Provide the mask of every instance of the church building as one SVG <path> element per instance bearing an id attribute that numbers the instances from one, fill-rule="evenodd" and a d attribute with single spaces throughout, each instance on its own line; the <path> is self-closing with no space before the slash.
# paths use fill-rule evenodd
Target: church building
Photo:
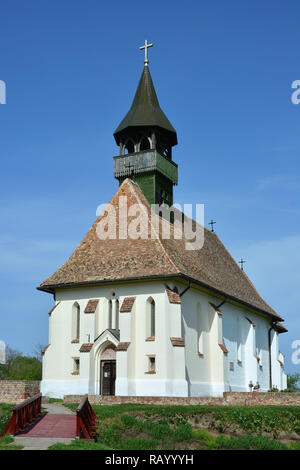
<path id="1" fill-rule="evenodd" d="M 173 189 L 178 179 L 178 166 L 173 159 L 172 149 L 177 143 L 176 131 L 160 107 L 149 70 L 146 40 L 144 68 L 130 109 L 114 133 L 119 155 L 114 157 L 114 176 L 120 183 L 109 204 L 109 209 L 104 209 L 68 260 L 37 288 L 53 295 L 55 303 L 49 314 L 49 343 L 43 353 L 43 375 L 41 391 L 46 396 L 60 398 L 72 394 L 91 394 L 127 396 L 220 396 L 226 391 L 267 391 L 273 388 L 285 389 L 284 357 L 279 351 L 278 336 L 288 330 L 282 325 L 283 319 L 261 297 L 245 273 L 232 257 L 214 231 L 202 227 L 204 240 L 200 249 L 187 249 L 186 238 L 178 236 L 178 211 L 175 225 L 174 214 L 168 219 L 159 213 L 157 225 L 151 217 L 152 205 L 173 206 Z M 129 236 L 126 230 L 137 218 L 138 214 L 142 215 L 145 232 L 140 227 L 140 236 Z M 170 237 L 162 236 L 162 226 L 169 229 Z M 116 219 L 107 219 L 109 211 Z M 115 236 L 107 236 L 109 227 Z M 122 208 L 129 219 L 124 221 Z M 180 212 L 181 224 L 184 217 Z"/>

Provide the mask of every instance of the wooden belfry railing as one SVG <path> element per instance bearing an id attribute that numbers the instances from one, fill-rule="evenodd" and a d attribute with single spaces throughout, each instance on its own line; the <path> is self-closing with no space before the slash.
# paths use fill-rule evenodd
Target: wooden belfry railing
<path id="1" fill-rule="evenodd" d="M 15 406 L 12 411 L 12 416 L 10 420 L 6 426 L 0 437 L 2 437 L 8 433 L 14 435 L 31 423 L 39 417 L 41 413 L 41 403 L 42 395 L 41 393 L 27 399 L 21 403 Z"/>
<path id="2" fill-rule="evenodd" d="M 76 437 L 85 439 L 90 440 L 95 440 L 97 426 L 96 425 L 98 422 L 97 417 L 95 413 L 88 400 L 88 396 L 86 393 L 83 397 L 76 411 Z"/>

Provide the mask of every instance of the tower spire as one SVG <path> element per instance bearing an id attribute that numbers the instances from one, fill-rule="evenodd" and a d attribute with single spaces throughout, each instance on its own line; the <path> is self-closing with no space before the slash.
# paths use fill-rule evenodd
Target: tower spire
<path id="1" fill-rule="evenodd" d="M 173 204 L 173 187 L 178 181 L 178 170 L 177 165 L 172 159 L 172 147 L 177 144 L 177 136 L 176 131 L 162 110 L 159 103 L 148 65 L 148 48 L 154 46 L 146 40 L 144 45 L 139 48 L 145 50 L 145 58 L 143 70 L 131 107 L 113 134 L 120 151 L 119 156 L 114 156 L 114 176 L 120 183 L 127 177 L 133 178 L 143 191 L 150 204 L 155 203 L 160 204 L 164 202 L 170 206 Z"/>

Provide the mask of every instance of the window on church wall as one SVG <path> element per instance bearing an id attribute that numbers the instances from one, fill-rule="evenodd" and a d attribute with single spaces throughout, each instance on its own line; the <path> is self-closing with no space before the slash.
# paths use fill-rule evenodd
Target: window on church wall
<path id="1" fill-rule="evenodd" d="M 108 328 L 111 329 L 112 329 L 112 300 L 109 300 L 108 305 Z"/>
<path id="2" fill-rule="evenodd" d="M 116 325 L 116 329 L 119 329 L 119 301 L 120 300 L 116 299 L 115 304 L 115 313 L 116 321 L 115 319 Z"/>
<path id="3" fill-rule="evenodd" d="M 146 339 L 149 338 L 155 338 L 155 326 L 156 316 L 155 301 L 151 298 L 147 300 L 146 309 Z"/>
<path id="4" fill-rule="evenodd" d="M 72 310 L 72 340 L 79 340 L 80 338 L 80 307 L 78 303 L 77 302 L 73 305 Z"/>
<path id="5" fill-rule="evenodd" d="M 237 317 L 237 361 L 238 363 L 242 363 L 242 339 L 241 324 L 240 319 L 241 318 Z"/>
<path id="6" fill-rule="evenodd" d="M 204 321 L 203 316 L 201 311 L 201 307 L 202 306 L 198 305 L 197 312 L 197 330 L 198 336 L 197 334 L 198 340 L 198 354 L 202 356 L 203 356 L 204 352 Z"/>
<path id="7" fill-rule="evenodd" d="M 252 325 L 253 348 L 253 352 L 254 356 L 257 356 L 257 340 L 256 327 L 255 327 Z"/>
<path id="8" fill-rule="evenodd" d="M 218 329 L 218 344 L 224 344 L 223 335 L 223 324 L 222 315 L 218 314 L 217 313 Z"/>
<path id="9" fill-rule="evenodd" d="M 155 356 L 149 356 L 149 369 L 147 370 L 154 372 L 156 371 L 156 365 Z"/>
<path id="10" fill-rule="evenodd" d="M 77 375 L 79 374 L 80 370 L 80 359 L 78 358 L 73 358 L 73 369 L 72 374 Z"/>
<path id="11" fill-rule="evenodd" d="M 153 355 L 148 355 L 150 356 L 146 356 L 146 369 L 145 373 L 148 374 L 156 374 L 156 357 Z"/>
<path id="12" fill-rule="evenodd" d="M 261 330 L 259 326 L 256 326 L 256 344 L 256 354 L 260 359 L 261 357 Z"/>

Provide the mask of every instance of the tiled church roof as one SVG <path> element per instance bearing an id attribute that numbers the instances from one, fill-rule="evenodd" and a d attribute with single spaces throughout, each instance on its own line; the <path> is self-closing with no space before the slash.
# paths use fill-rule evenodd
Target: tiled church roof
<path id="1" fill-rule="evenodd" d="M 199 250 L 185 250 L 185 238 L 179 239 L 150 238 L 133 240 L 133 238 L 100 240 L 96 232 L 98 224 L 106 215 L 104 211 L 97 219 L 82 241 L 68 260 L 53 274 L 40 285 L 39 289 L 52 292 L 58 287 L 97 282 L 106 281 L 175 276 L 183 277 L 217 293 L 269 314 L 276 319 L 281 319 L 279 315 L 266 303 L 258 293 L 245 273 L 238 265 L 215 233 L 204 228 L 204 246 Z M 126 179 L 120 186 L 110 202 L 115 208 L 118 215 L 119 196 L 126 196 L 128 208 L 133 204 L 143 205 L 148 211 L 148 229 L 154 229 L 149 217 L 150 206 L 139 186 L 130 179 Z M 116 233 L 119 234 L 119 222 L 117 218 Z M 171 234 L 175 230 L 171 225 Z"/>

